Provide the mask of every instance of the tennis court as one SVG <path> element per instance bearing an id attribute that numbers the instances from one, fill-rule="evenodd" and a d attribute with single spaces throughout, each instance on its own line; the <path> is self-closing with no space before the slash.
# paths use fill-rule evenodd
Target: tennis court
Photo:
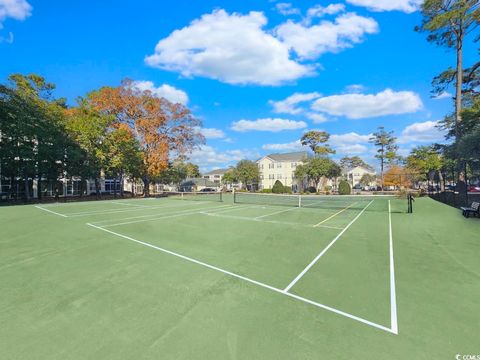
<path id="1" fill-rule="evenodd" d="M 0 345 L 11 358 L 158 358 L 160 352 L 167 358 L 319 358 L 319 354 L 347 358 L 369 354 L 369 358 L 397 358 L 414 353 L 416 358 L 429 358 L 435 350 L 449 358 L 478 344 L 471 333 L 479 322 L 472 321 L 470 329 L 465 319 L 479 320 L 478 305 L 471 297 L 459 297 L 457 286 L 477 299 L 480 291 L 471 289 L 474 279 L 478 284 L 478 241 L 469 241 L 476 229 L 445 207 L 426 198 L 417 201 L 415 214 L 406 214 L 406 200 L 388 196 L 285 196 L 239 193 L 232 195 L 184 193 L 161 196 L 157 198 L 48 204 L 1 209 L 2 234 L 0 264 L 2 288 L 10 289 L 0 301 L 0 321 L 8 326 L 0 330 Z M 455 340 L 447 344 L 441 341 L 446 335 L 439 327 L 448 323 L 455 330 L 447 335 Z M 430 353 L 419 353 L 428 340 Z M 457 228 L 441 222 L 451 218 Z"/>

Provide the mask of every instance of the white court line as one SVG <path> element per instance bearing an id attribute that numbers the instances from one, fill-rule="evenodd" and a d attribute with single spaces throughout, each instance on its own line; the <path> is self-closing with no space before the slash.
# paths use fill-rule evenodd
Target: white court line
<path id="1" fill-rule="evenodd" d="M 150 218 L 155 217 L 162 216 L 163 212 L 158 212 L 160 213 L 154 213 L 146 215 L 130 217 L 110 219 L 100 221 L 92 222 L 91 221 L 92 224 L 101 225 L 102 223 L 106 223 L 114 221 L 133 220 L 133 219 Z M 212 208 L 214 209 L 217 207 L 213 207 L 209 206 L 211 207 L 201 208 L 195 208 L 193 211 L 190 206 L 182 210 L 170 210 L 173 211 L 166 214 L 168 215 L 174 213 L 174 214 L 179 213 L 196 211 L 207 210 Z M 163 207 L 160 207 L 152 208 L 156 210 L 161 209 L 166 209 L 177 208 L 180 206 L 161 206 Z M 196 202 L 195 205 L 205 205 L 205 202 Z"/>
<path id="2" fill-rule="evenodd" d="M 316 227 L 317 227 L 326 222 L 345 211 L 357 203 L 355 202 L 350 205 L 346 207 L 322 221 L 315 225 L 313 226 Z"/>
<path id="3" fill-rule="evenodd" d="M 270 220 L 266 220 L 258 219 L 251 217 L 240 216 L 228 215 L 219 214 L 215 213 L 201 212 L 199 213 L 202 214 L 216 217 L 233 219 L 237 220 L 241 220 L 259 222 L 270 223 L 274 224 L 289 225 L 300 227 L 314 228 L 313 227 L 312 225 L 303 224 L 294 222 L 290 222 Z M 343 228 L 323 225 L 318 226 L 321 227 L 338 230 L 343 230 Z M 255 208 L 257 207 L 252 207 Z"/>
<path id="4" fill-rule="evenodd" d="M 128 212 L 144 210 L 153 209 L 169 208 L 176 207 L 186 206 L 188 205 L 182 202 L 181 204 L 177 204 L 169 206 L 167 205 L 155 205 L 147 207 L 142 207 L 127 209 L 112 209 L 98 210 L 69 214 L 68 217 L 80 217 L 94 215 L 122 213 L 123 212 Z M 200 204 L 198 205 L 205 204 L 205 202 L 195 202 L 195 205 Z M 187 204 L 190 206 L 193 204 Z"/>
<path id="5" fill-rule="evenodd" d="M 125 206 L 143 207 L 149 207 L 152 205 L 147 205 L 135 204 L 119 201 L 112 201 L 109 203 L 112 203 Z"/>
<path id="6" fill-rule="evenodd" d="M 87 225 L 97 229 L 125 239 L 162 252 L 202 266 L 245 281 L 270 290 L 275 292 L 303 302 L 323 309 L 373 327 L 390 333 L 394 333 L 390 328 L 375 323 L 357 316 L 345 312 L 322 304 L 285 291 L 255 280 L 249 278 L 223 269 L 206 263 L 166 249 L 154 245 L 149 243 L 134 239 L 134 238 L 88 223 Z"/>
<path id="7" fill-rule="evenodd" d="M 257 219 L 261 219 L 266 217 L 271 216 L 282 213 L 294 210 L 299 209 L 299 207 L 293 207 L 288 209 L 279 211 L 256 217 L 255 216 L 256 221 Z"/>
<path id="8" fill-rule="evenodd" d="M 222 214 L 226 212 L 238 210 L 244 209 L 255 208 L 254 206 L 242 206 L 234 205 L 234 207 L 230 209 L 221 209 L 218 211 L 213 212 L 203 211 L 200 213 L 205 214 L 210 214 L 214 215 L 215 214 L 222 213 Z M 212 209 L 215 210 L 215 208 Z"/>
<path id="9" fill-rule="evenodd" d="M 335 243 L 350 227 L 364 212 L 373 202 L 373 200 L 368 203 L 356 217 L 337 235 L 319 254 L 309 263 L 301 273 L 297 275 L 297 276 L 283 291 L 288 292 L 304 275 Z"/>
<path id="10" fill-rule="evenodd" d="M 177 213 L 177 214 L 161 216 L 153 218 L 130 221 L 124 222 L 105 225 L 102 227 L 111 227 L 136 223 L 166 219 L 184 216 L 200 214 L 202 212 L 198 211 L 203 209 L 196 209 L 195 211 L 191 210 L 188 212 Z M 212 209 L 218 209 L 222 208 L 231 207 L 235 205 L 222 205 L 224 206 L 219 206 L 214 208 L 208 207 L 210 208 L 205 208 L 205 210 Z"/>
<path id="11" fill-rule="evenodd" d="M 391 204 L 389 199 L 388 203 L 389 215 L 389 241 L 390 263 L 390 292 L 391 314 L 391 329 L 394 334 L 398 334 L 397 310 L 396 295 L 395 275 L 394 266 L 393 243 L 392 225 L 391 210 Z"/>
<path id="12" fill-rule="evenodd" d="M 51 210 L 38 206 L 35 205 L 34 207 L 41 210 L 54 214 L 58 216 L 64 217 L 67 218 L 68 216 Z"/>

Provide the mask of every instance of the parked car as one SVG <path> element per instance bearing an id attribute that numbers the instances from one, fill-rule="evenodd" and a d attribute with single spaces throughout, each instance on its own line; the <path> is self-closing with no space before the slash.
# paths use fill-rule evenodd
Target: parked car
<path id="1" fill-rule="evenodd" d="M 472 185 L 468 187 L 468 192 L 480 192 L 480 185 Z"/>
<path id="2" fill-rule="evenodd" d="M 201 192 L 216 192 L 216 189 L 212 188 L 204 188 L 199 191 Z"/>

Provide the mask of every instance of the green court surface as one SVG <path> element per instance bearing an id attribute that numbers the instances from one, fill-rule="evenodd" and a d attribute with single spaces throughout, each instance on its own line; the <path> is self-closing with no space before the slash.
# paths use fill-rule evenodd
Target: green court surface
<path id="1" fill-rule="evenodd" d="M 230 195 L 221 201 L 162 198 L 48 204 L 0 208 L 0 359 L 402 359 L 454 359 L 457 354 L 480 354 L 480 220 L 462 218 L 460 211 L 426 198 L 416 200 L 414 214 L 406 214 L 406 200 L 389 197 L 347 197 L 338 203 L 333 196 L 326 203 L 305 202 L 304 207 L 282 206 L 247 200 L 234 203 Z"/>

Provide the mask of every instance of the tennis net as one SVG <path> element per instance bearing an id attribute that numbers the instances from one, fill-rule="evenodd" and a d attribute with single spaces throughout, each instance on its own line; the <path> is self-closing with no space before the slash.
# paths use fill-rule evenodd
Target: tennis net
<path id="1" fill-rule="evenodd" d="M 219 201 L 219 202 L 223 201 L 222 194 L 221 192 L 176 192 L 169 191 L 165 192 L 162 192 L 155 194 L 155 197 L 162 198 L 166 198 L 180 200 L 206 201 Z"/>
<path id="2" fill-rule="evenodd" d="M 268 194 L 236 192 L 234 195 L 234 203 L 265 205 L 274 205 L 290 207 L 317 208 L 340 209 L 344 208 L 361 209 L 373 200 L 382 200 L 382 203 L 389 199 L 393 199 L 396 197 L 389 195 L 290 195 Z"/>

